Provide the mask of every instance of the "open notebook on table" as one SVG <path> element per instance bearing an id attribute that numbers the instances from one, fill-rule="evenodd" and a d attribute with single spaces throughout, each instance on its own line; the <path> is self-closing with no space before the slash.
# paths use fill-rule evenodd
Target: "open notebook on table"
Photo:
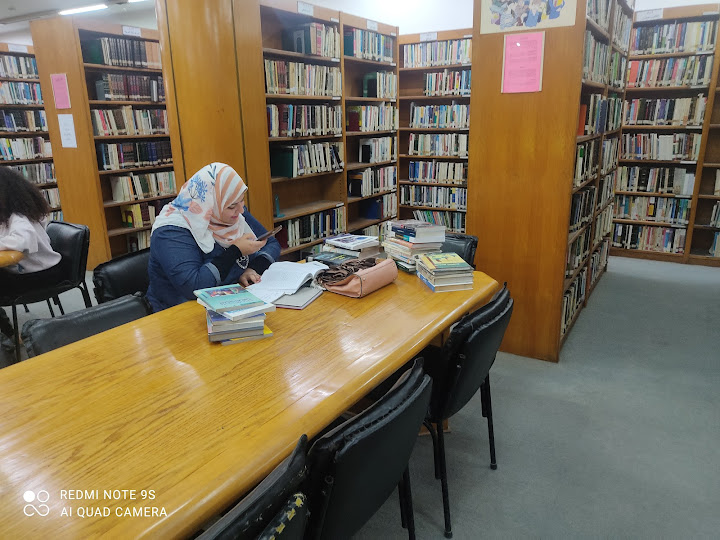
<path id="1" fill-rule="evenodd" d="M 312 281 L 317 274 L 324 270 L 328 269 L 328 266 L 317 262 L 299 263 L 283 261 L 274 263 L 263 273 L 261 282 L 246 287 L 251 293 L 265 301 L 275 303 L 280 306 L 283 302 L 278 303 L 282 296 L 293 295 L 307 283 Z M 292 302 L 287 298 L 281 298 L 285 302 Z M 303 291 L 303 295 L 310 293 Z M 296 309 L 304 307 L 306 303 Z"/>

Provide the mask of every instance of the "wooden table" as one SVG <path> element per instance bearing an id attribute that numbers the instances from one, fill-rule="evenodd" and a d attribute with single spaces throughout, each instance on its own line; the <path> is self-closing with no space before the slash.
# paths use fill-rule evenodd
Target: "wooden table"
<path id="1" fill-rule="evenodd" d="M 401 273 L 397 281 L 361 300 L 326 293 L 304 310 L 281 310 L 268 314 L 267 323 L 275 334 L 271 338 L 229 346 L 207 343 L 204 308 L 192 301 L 0 370 L 0 530 L 5 538 L 94 538 L 103 535 L 118 538 L 187 536 L 246 492 L 290 452 L 301 434 L 315 435 L 383 379 L 421 351 L 423 347 L 465 313 L 489 301 L 499 284 L 484 274 L 475 272 L 474 290 L 433 294 L 414 276 Z M 28 490 L 49 495 L 47 516 L 33 515 L 22 496 Z M 97 490 L 97 499 L 74 500 L 63 498 L 62 490 Z M 77 517 L 78 507 L 98 508 L 110 516 Z M 106 498 L 105 490 L 136 490 L 136 500 L 127 492 L 117 500 Z M 146 517 L 132 517 L 133 510 L 156 507 Z M 143 500 L 141 490 L 154 490 L 154 499 Z M 72 516 L 62 516 L 63 508 L 72 510 Z M 42 512 L 39 500 L 31 503 Z"/>
<path id="2" fill-rule="evenodd" d="M 23 253 L 19 251 L 9 250 L 0 250 L 0 267 L 4 267 L 13 265 L 17 263 L 24 258 Z"/>

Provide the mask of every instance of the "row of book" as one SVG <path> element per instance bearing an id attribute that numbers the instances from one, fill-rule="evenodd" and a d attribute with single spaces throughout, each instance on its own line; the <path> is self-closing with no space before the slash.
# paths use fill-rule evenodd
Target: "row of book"
<path id="1" fill-rule="evenodd" d="M 467 210 L 467 189 L 458 187 L 422 186 L 400 185 L 400 200 L 402 205 L 415 206 L 421 206 L 457 210 Z"/>
<path id="2" fill-rule="evenodd" d="M 615 217 L 619 219 L 628 219 L 644 221 L 656 221 L 662 223 L 685 225 L 689 223 L 691 200 L 684 198 L 678 198 L 619 195 L 615 197 L 614 208 Z"/>
<path id="3" fill-rule="evenodd" d="M 95 39 L 82 39 L 81 48 L 84 63 L 101 64 L 111 66 L 162 69 L 159 42 L 113 37 L 102 37 Z"/>
<path id="4" fill-rule="evenodd" d="M 62 210 L 58 209 L 58 210 L 51 211 L 48 215 L 48 220 L 53 221 L 64 221 L 63 214 Z"/>
<path id="5" fill-rule="evenodd" d="M 452 162 L 432 160 L 433 161 L 409 161 L 408 168 L 408 180 L 412 182 L 425 182 L 442 183 L 465 184 L 467 180 L 467 163 L 463 161 Z"/>
<path id="6" fill-rule="evenodd" d="M 304 144 L 281 146 L 271 148 L 270 158 L 272 176 L 292 178 L 305 175 L 323 172 L 341 171 L 344 166 L 344 146 L 342 142 L 326 142 L 314 143 L 308 142 Z"/>
<path id="7" fill-rule="evenodd" d="M 592 220 L 595 210 L 596 190 L 596 186 L 589 186 L 584 189 L 572 194 L 570 219 L 569 228 L 569 234 L 572 234 L 580 229 Z"/>
<path id="8" fill-rule="evenodd" d="M 165 90 L 162 76 L 158 75 L 151 76 L 141 75 L 111 74 L 105 73 L 99 78 L 95 80 L 95 94 L 97 100 L 108 101 L 148 101 L 160 103 L 165 103 Z"/>
<path id="9" fill-rule="evenodd" d="M 139 231 L 131 234 L 127 234 L 126 237 L 127 251 L 130 253 L 145 249 L 150 247 L 151 230 L 147 230 L 145 231 Z"/>
<path id="10" fill-rule="evenodd" d="M 472 59 L 472 41 L 470 35 L 466 38 L 426 42 L 404 45 L 403 48 L 403 67 L 408 68 L 427 67 L 462 64 L 469 64 Z"/>
<path id="11" fill-rule="evenodd" d="M 593 252 L 590 259 L 590 286 L 593 286 L 607 265 L 609 253 L 609 240 L 604 240 L 598 249 Z"/>
<path id="12" fill-rule="evenodd" d="M 339 58 L 341 54 L 340 35 L 336 25 L 327 25 L 317 22 L 311 22 L 296 27 L 284 30 L 282 36 L 282 43 L 285 50 L 311 55 L 315 55 L 328 58 Z"/>
<path id="13" fill-rule="evenodd" d="M 590 81 L 602 84 L 609 84 L 608 71 L 608 65 L 611 52 L 611 47 L 607 44 L 597 40 L 590 31 L 585 31 L 585 40 L 583 62 L 583 80 Z"/>
<path id="14" fill-rule="evenodd" d="M 689 133 L 679 133 L 664 135 L 653 133 L 622 134 L 622 153 L 623 159 L 679 160 L 698 160 L 701 139 L 701 134 Z"/>
<path id="15" fill-rule="evenodd" d="M 713 206 L 709 223 L 707 225 L 714 227 L 720 227 L 720 200 L 713 205 Z"/>
<path id="16" fill-rule="evenodd" d="M 712 195 L 720 196 L 720 169 L 716 169 L 715 174 L 715 181 Z"/>
<path id="17" fill-rule="evenodd" d="M 593 246 L 596 246 L 602 239 L 611 234 L 613 227 L 614 210 L 611 204 L 601 212 L 600 212 L 595 220 L 593 235 Z"/>
<path id="18" fill-rule="evenodd" d="M 342 96 L 342 79 L 340 67 L 309 64 L 302 62 L 295 62 L 283 60 L 264 59 L 266 93 L 279 95 Z"/>
<path id="19" fill-rule="evenodd" d="M 333 135 L 342 135 L 342 109 L 340 105 L 328 105 L 324 104 L 318 105 L 282 103 L 278 104 L 266 104 L 269 137 L 287 137 Z"/>
<path id="20" fill-rule="evenodd" d="M 58 188 L 48 188 L 39 190 L 48 203 L 51 208 L 56 209 L 60 207 L 60 197 Z"/>
<path id="21" fill-rule="evenodd" d="M 175 179 L 173 171 L 141 174 L 134 174 L 119 176 L 113 176 L 109 179 L 112 195 L 113 202 L 125 202 L 166 195 L 175 195 L 176 191 Z"/>
<path id="22" fill-rule="evenodd" d="M 408 154 L 415 156 L 450 156 L 467 157 L 468 153 L 468 134 L 464 133 L 434 134 L 416 133 L 410 133 L 409 137 Z"/>
<path id="23" fill-rule="evenodd" d="M 637 250 L 681 254 L 685 252 L 686 228 L 680 228 L 643 225 L 621 224 L 616 223 L 614 229 L 612 246 L 619 248 Z"/>
<path id="24" fill-rule="evenodd" d="M 614 13 L 613 32 L 612 38 L 613 42 L 623 53 L 627 53 L 628 51 L 632 28 L 632 15 L 629 15 L 617 5 L 618 0 L 616 0 L 616 5 Z"/>
<path id="25" fill-rule="evenodd" d="M 465 233 L 466 227 L 466 213 L 462 212 L 431 210 L 413 210 L 412 213 L 414 219 L 437 225 L 442 225 L 450 232 Z"/>
<path id="26" fill-rule="evenodd" d="M 381 196 L 375 199 L 364 200 L 359 202 L 359 215 L 366 219 L 374 219 L 393 218 L 397 216 L 398 208 L 398 201 L 396 193 L 390 193 Z"/>
<path id="27" fill-rule="evenodd" d="M 128 228 L 137 228 L 145 226 L 152 225 L 159 214 L 163 207 L 170 199 L 159 200 L 143 202 L 120 206 L 121 217 L 122 221 L 122 226 Z"/>
<path id="28" fill-rule="evenodd" d="M 394 72 L 386 71 L 379 71 L 377 72 L 368 72 L 363 75 L 362 82 L 362 97 L 374 97 L 395 100 L 397 96 L 397 89 L 398 87 L 397 76 Z"/>
<path id="29" fill-rule="evenodd" d="M 344 55 L 362 59 L 386 62 L 394 62 L 393 54 L 395 38 L 376 32 L 357 28 L 345 27 L 343 36 L 344 42 Z"/>
<path id="30" fill-rule="evenodd" d="M 36 60 L 34 56 L 17 56 L 5 54 L 0 54 L 0 77 L 7 78 L 15 78 L 38 79 L 39 77 Z"/>
<path id="31" fill-rule="evenodd" d="M 410 128 L 469 128 L 469 104 L 456 103 L 454 100 L 451 104 L 443 104 L 417 105 L 414 101 L 410 104 Z"/>
<path id="32" fill-rule="evenodd" d="M 711 246 L 709 250 L 709 254 L 714 257 L 720 257 L 720 232 L 715 232 Z"/>
<path id="33" fill-rule="evenodd" d="M 0 81 L 0 104 L 26 105 L 35 104 L 42 104 L 43 100 L 40 83 L 12 82 L 6 82 Z"/>
<path id="34" fill-rule="evenodd" d="M 47 162 L 43 163 L 38 163 L 18 165 L 8 166 L 12 169 L 24 176 L 30 182 L 38 184 L 54 183 L 56 182 L 55 171 L 53 162 Z"/>
<path id="35" fill-rule="evenodd" d="M 596 208 L 601 208 L 614 197 L 614 190 L 615 178 L 619 172 L 616 169 L 615 171 L 609 174 L 602 176 L 599 180 L 598 194 L 597 199 Z"/>
<path id="36" fill-rule="evenodd" d="M 586 11 L 586 16 L 598 24 L 602 28 L 605 30 L 609 29 L 611 6 L 611 0 L 587 0 Z"/>
<path id="37" fill-rule="evenodd" d="M 570 277 L 583 263 L 589 255 L 591 248 L 592 241 L 591 231 L 588 226 L 578 237 L 573 240 L 568 247 L 566 261 L 565 278 Z"/>
<path id="38" fill-rule="evenodd" d="M 424 74 L 424 95 L 429 96 L 469 96 L 471 92 L 471 69 L 457 70 L 446 70 L 440 72 L 432 72 Z"/>
<path id="39" fill-rule="evenodd" d="M 50 141 L 40 137 L 25 137 L 21 138 L 0 138 L 0 156 L 4 161 L 13 160 L 20 160 L 52 157 L 52 149 Z"/>
<path id="40" fill-rule="evenodd" d="M 621 125 L 622 99 L 618 97 L 606 97 L 601 94 L 594 93 L 589 95 L 587 98 L 588 103 L 582 103 L 580 107 L 579 121 L 577 135 L 579 136 L 597 134 L 618 129 Z"/>
<path id="41" fill-rule="evenodd" d="M 707 102 L 707 96 L 701 94 L 695 97 L 677 98 L 664 98 L 658 99 L 642 98 L 626 100 L 623 109 L 623 125 L 657 125 L 702 126 Z"/>
<path id="42" fill-rule="evenodd" d="M 587 283 L 587 268 L 584 268 L 573 281 L 563 295 L 563 303 L 561 325 L 561 336 L 567 332 L 571 325 L 575 316 L 582 305 L 584 301 Z"/>
<path id="43" fill-rule="evenodd" d="M 167 112 L 164 108 L 144 109 L 134 109 L 131 105 L 107 109 L 91 109 L 91 118 L 93 129 L 93 135 L 98 136 L 123 135 L 141 135 L 168 134 Z"/>
<path id="44" fill-rule="evenodd" d="M 14 132 L 21 131 L 48 131 L 46 115 L 45 110 L 4 110 L 0 108 L 0 131 Z"/>
<path id="45" fill-rule="evenodd" d="M 385 130 L 397 130 L 399 121 L 399 113 L 397 107 L 391 104 L 382 103 L 375 105 L 347 106 L 346 125 L 348 131 L 360 131 L 369 132 Z"/>
<path id="46" fill-rule="evenodd" d="M 613 88 L 621 90 L 625 88 L 626 80 L 627 58 L 619 52 L 615 51 L 611 53 L 608 70 L 608 84 Z"/>
<path id="47" fill-rule="evenodd" d="M 663 193 L 692 196 L 695 178 L 694 170 L 678 167 L 621 166 L 615 179 L 615 190 L 620 191 L 658 193 Z M 715 183 L 720 187 L 720 181 Z"/>
<path id="48" fill-rule="evenodd" d="M 627 88 L 646 88 L 684 86 L 706 86 L 710 84 L 713 64 L 713 55 L 708 55 L 677 58 L 667 58 L 644 60 L 633 60 L 629 62 Z"/>
<path id="49" fill-rule="evenodd" d="M 283 223 L 283 229 L 275 236 L 283 249 L 300 246 L 305 243 L 313 242 L 322 238 L 333 235 L 338 234 L 344 230 L 345 218 L 345 207 L 341 206 L 336 208 L 288 220 Z"/>
<path id="50" fill-rule="evenodd" d="M 161 141 L 147 141 L 116 143 L 97 143 L 98 166 L 104 171 L 138 167 L 163 165 L 172 163 L 171 145 L 169 140 Z"/>
<path id="51" fill-rule="evenodd" d="M 620 143 L 618 136 L 607 138 L 602 141 L 600 170 L 602 174 L 606 174 L 616 167 L 618 163 Z"/>
<path id="52" fill-rule="evenodd" d="M 363 163 L 377 163 L 394 160 L 397 160 L 397 137 L 392 136 L 386 137 L 362 138 L 359 141 L 359 161 Z"/>
<path id="53" fill-rule="evenodd" d="M 596 139 L 576 144 L 576 154 L 575 171 L 573 181 L 573 186 L 577 187 L 584 182 L 595 176 L 598 171 L 600 147 L 600 141 Z"/>
<path id="54" fill-rule="evenodd" d="M 717 21 L 702 21 L 698 22 L 672 22 L 653 25 L 644 25 L 633 28 L 630 37 L 630 47 L 633 54 L 650 54 L 713 51 L 715 46 L 715 37 L 717 29 Z"/>
<path id="55" fill-rule="evenodd" d="M 393 165 L 389 166 L 374 168 L 368 168 L 361 170 L 350 171 L 347 176 L 348 182 L 348 195 L 354 197 L 367 197 L 379 193 L 394 190 L 397 185 L 397 167 Z"/>

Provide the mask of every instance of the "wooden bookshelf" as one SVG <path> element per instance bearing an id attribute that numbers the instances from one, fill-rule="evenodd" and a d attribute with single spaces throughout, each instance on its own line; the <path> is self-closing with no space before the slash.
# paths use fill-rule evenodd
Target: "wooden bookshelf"
<path id="1" fill-rule="evenodd" d="M 12 167 L 25 176 L 40 189 L 51 207 L 50 219 L 63 221 L 62 208 L 60 204 L 62 197 L 62 190 L 56 179 L 56 172 L 52 157 L 36 157 L 28 159 L 17 159 L 7 160 L 0 157 L 0 166 L 7 166 Z M 36 59 L 34 47 L 9 43 L 0 43 L 0 56 L 13 57 L 19 62 L 31 62 Z M 0 138 L 15 139 L 21 138 L 40 137 L 46 140 L 50 139 L 50 131 L 29 131 L 24 129 L 0 131 Z M 41 111 L 47 115 L 44 104 L 34 104 L 0 103 L 0 110 L 25 111 L 35 112 Z M 33 78 L 29 77 L 0 77 L 0 82 L 12 85 L 19 83 L 35 84 L 41 86 L 39 77 Z M 32 179 L 35 173 L 40 174 L 37 178 L 51 181 L 38 182 Z M 43 88 L 40 94 L 47 96 Z"/>

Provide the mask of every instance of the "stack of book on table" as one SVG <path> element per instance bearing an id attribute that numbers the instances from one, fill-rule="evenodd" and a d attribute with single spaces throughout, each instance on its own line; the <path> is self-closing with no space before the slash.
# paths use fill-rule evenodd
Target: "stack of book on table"
<path id="1" fill-rule="evenodd" d="M 311 260 L 334 266 L 350 260 L 361 258 L 374 257 L 380 254 L 380 244 L 377 236 L 367 236 L 344 233 L 326 239 L 321 252 L 313 256 Z"/>
<path id="2" fill-rule="evenodd" d="M 445 227 L 416 220 L 396 220 L 387 222 L 387 230 L 385 239 L 382 245 L 388 256 L 394 259 L 399 268 L 411 273 L 416 271 L 416 261 L 421 255 L 440 252 L 442 244 L 445 240 Z"/>
<path id="3" fill-rule="evenodd" d="M 239 285 L 235 284 L 196 290 L 197 302 L 206 308 L 207 328 L 210 342 L 218 342 L 225 345 L 269 337 L 272 333 L 265 323 L 266 313 L 276 310 L 275 306 L 260 299 Z"/>
<path id="4" fill-rule="evenodd" d="M 473 281 L 473 267 L 455 253 L 436 253 L 421 255 L 417 260 L 417 275 L 433 292 L 442 292 L 472 289 Z"/>

